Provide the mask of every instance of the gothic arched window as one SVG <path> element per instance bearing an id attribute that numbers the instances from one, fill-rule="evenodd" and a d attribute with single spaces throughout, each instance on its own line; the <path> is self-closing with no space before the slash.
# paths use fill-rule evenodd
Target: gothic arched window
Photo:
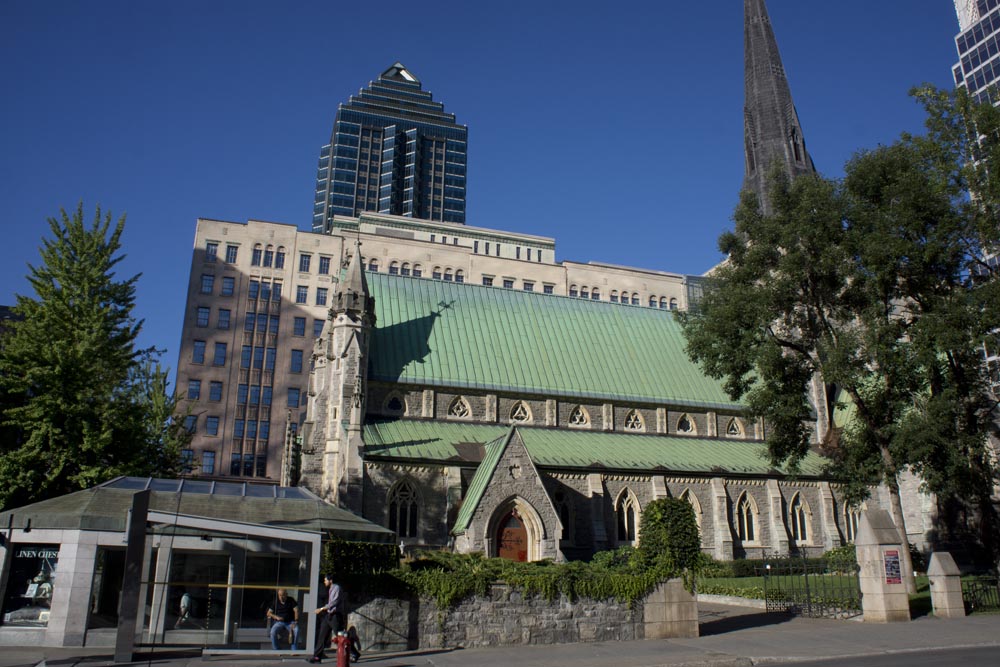
<path id="1" fill-rule="evenodd" d="M 736 516 L 737 535 L 740 540 L 744 542 L 756 542 L 756 524 L 757 510 L 752 500 L 747 492 L 744 492 L 737 502 L 735 510 Z"/>
<path id="2" fill-rule="evenodd" d="M 802 498 L 800 494 L 796 492 L 789 506 L 789 524 L 791 535 L 794 541 L 799 544 L 808 542 L 810 533 L 809 518 L 811 513 L 807 504 Z"/>
<path id="3" fill-rule="evenodd" d="M 449 417 L 461 419 L 467 419 L 471 418 L 472 413 L 468 402 L 461 396 L 455 398 L 449 406 L 448 415 Z"/>
<path id="4" fill-rule="evenodd" d="M 638 431 L 645 431 L 645 426 L 642 417 L 638 410 L 633 409 L 625 415 L 624 426 L 625 430 Z"/>
<path id="5" fill-rule="evenodd" d="M 617 527 L 617 541 L 622 544 L 635 542 L 637 538 L 637 524 L 639 513 L 638 505 L 634 497 L 627 488 L 620 495 L 615 507 L 615 511 Z"/>
<path id="6" fill-rule="evenodd" d="M 679 433 L 691 434 L 695 433 L 694 421 L 686 414 L 683 414 L 678 421 L 676 429 Z"/>
<path id="7" fill-rule="evenodd" d="M 396 532 L 401 538 L 417 536 L 418 498 L 412 484 L 407 481 L 402 481 L 395 485 L 389 492 L 387 497 L 388 519 L 387 525 L 389 529 Z"/>
<path id="8" fill-rule="evenodd" d="M 678 498 L 689 503 L 692 507 L 698 527 L 701 528 L 701 509 L 700 504 L 696 496 L 689 489 L 685 489 Z"/>
<path id="9" fill-rule="evenodd" d="M 533 420 L 531 411 L 527 404 L 523 401 L 517 401 L 512 407 L 510 413 L 510 421 L 518 423 L 527 423 Z"/>
<path id="10" fill-rule="evenodd" d="M 587 410 L 581 406 L 576 406 L 571 412 L 569 418 L 569 425 L 577 427 L 585 427 L 590 425 L 590 416 Z"/>
<path id="11" fill-rule="evenodd" d="M 845 503 L 843 509 L 845 532 L 845 536 L 847 541 L 852 543 L 856 541 L 858 534 L 860 515 L 860 509 Z"/>

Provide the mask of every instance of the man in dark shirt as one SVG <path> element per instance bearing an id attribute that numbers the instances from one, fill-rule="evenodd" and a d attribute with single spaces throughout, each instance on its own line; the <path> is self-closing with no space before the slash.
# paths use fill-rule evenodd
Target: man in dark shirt
<path id="1" fill-rule="evenodd" d="M 288 596 L 286 589 L 278 589 L 274 607 L 267 609 L 267 618 L 272 621 L 270 636 L 273 650 L 280 650 L 278 643 L 278 635 L 283 629 L 291 638 L 291 647 L 296 648 L 299 634 L 297 601 L 293 598 Z"/>

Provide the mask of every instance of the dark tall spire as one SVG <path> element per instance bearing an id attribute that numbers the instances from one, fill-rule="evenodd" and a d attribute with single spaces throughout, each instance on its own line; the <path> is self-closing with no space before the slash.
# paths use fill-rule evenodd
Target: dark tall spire
<path id="1" fill-rule="evenodd" d="M 816 172 L 813 162 L 805 147 L 805 142 L 764 0 L 744 0 L 745 35 L 745 147 L 746 173 L 744 187 L 757 193 L 766 212 L 770 208 L 766 195 L 766 173 L 775 160 L 780 162 L 790 177 Z"/>

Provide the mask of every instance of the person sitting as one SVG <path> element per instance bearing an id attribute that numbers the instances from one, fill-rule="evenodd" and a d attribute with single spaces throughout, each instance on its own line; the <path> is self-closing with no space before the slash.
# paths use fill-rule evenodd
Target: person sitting
<path id="1" fill-rule="evenodd" d="M 290 639 L 290 648 L 295 649 L 298 643 L 298 610 L 296 600 L 288 595 L 286 589 L 281 588 L 277 589 L 277 596 L 273 607 L 267 608 L 267 618 L 272 621 L 270 632 L 271 643 L 274 650 L 280 650 L 278 643 L 279 632 L 284 632 Z"/>

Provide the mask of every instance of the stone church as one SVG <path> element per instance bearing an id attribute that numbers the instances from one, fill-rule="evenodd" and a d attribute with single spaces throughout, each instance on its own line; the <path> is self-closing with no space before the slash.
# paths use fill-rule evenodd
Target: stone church
<path id="1" fill-rule="evenodd" d="M 859 515 L 823 475 L 823 458 L 811 453 L 796 472 L 772 468 L 765 455 L 766 425 L 746 419 L 743 409 L 686 357 L 683 336 L 674 312 L 619 303 L 366 271 L 359 241 L 351 252 L 321 335 L 314 348 L 301 450 L 288 455 L 300 483 L 349 510 L 396 531 L 405 546 L 449 549 L 524 560 L 588 558 L 597 551 L 638 542 L 642 508 L 659 497 L 685 498 L 693 507 L 701 530 L 703 550 L 719 559 L 802 552 L 814 555 L 854 539 Z M 746 186 L 763 194 L 763 174 L 776 159 L 793 175 L 814 172 L 763 0 L 745 0 L 746 100 Z M 906 492 L 908 531 L 918 544 L 929 527 L 928 503 L 910 482 Z M 811 398 L 816 410 L 816 433 L 821 437 L 839 418 L 819 382 Z"/>

